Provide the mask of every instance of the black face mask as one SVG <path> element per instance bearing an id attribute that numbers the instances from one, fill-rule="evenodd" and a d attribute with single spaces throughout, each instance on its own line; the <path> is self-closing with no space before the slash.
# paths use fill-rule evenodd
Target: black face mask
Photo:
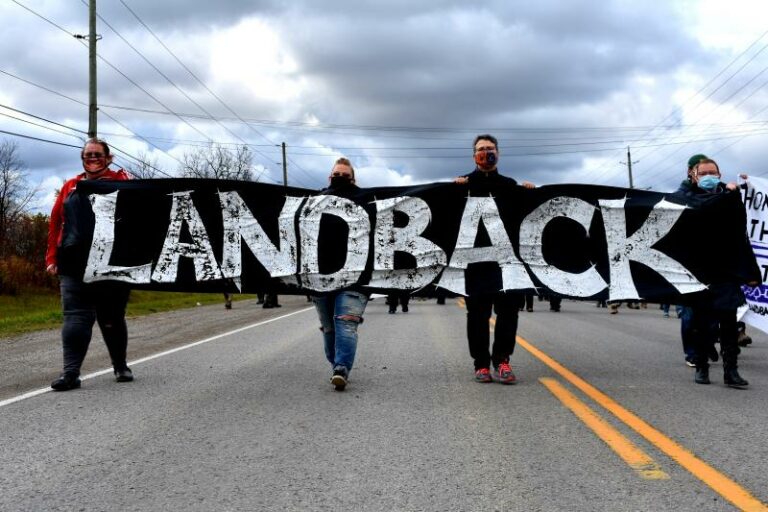
<path id="1" fill-rule="evenodd" d="M 351 177 L 345 176 L 332 176 L 330 180 L 330 188 L 338 188 L 350 185 L 353 183 Z"/>

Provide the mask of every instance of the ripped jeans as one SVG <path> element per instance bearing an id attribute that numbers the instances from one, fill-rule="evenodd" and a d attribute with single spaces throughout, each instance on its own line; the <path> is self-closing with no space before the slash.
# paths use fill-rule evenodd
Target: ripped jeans
<path id="1" fill-rule="evenodd" d="M 320 296 L 313 296 L 312 300 L 318 314 L 324 339 L 324 347 L 327 360 L 332 364 L 334 369 L 344 368 L 347 374 L 351 371 L 354 361 L 357 344 L 357 330 L 359 325 L 363 320 L 362 316 L 369 298 L 364 294 L 356 291 L 347 290 Z"/>
<path id="2" fill-rule="evenodd" d="M 114 368 L 121 369 L 126 367 L 127 331 L 125 313 L 130 291 L 126 284 L 110 282 L 85 283 L 80 279 L 68 276 L 59 276 L 63 314 L 62 336 L 64 372 L 79 376 L 81 367 L 91 341 L 93 325 L 98 322 Z"/>

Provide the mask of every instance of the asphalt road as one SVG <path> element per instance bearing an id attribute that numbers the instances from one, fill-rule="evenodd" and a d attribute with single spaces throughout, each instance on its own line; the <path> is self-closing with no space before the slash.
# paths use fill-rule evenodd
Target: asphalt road
<path id="1" fill-rule="evenodd" d="M 0 342 L 0 510 L 167 510 L 416 510 L 609 511 L 766 509 L 768 501 L 768 392 L 768 337 L 751 328 L 755 342 L 742 353 L 740 369 L 751 385 L 747 391 L 723 387 L 719 363 L 712 367 L 713 385 L 694 385 L 693 370 L 683 364 L 677 319 L 665 319 L 655 307 L 612 315 L 590 303 L 564 302 L 560 314 L 546 311 L 546 303 L 536 302 L 534 313 L 521 313 L 520 340 L 512 362 L 520 383 L 513 386 L 474 383 L 466 344 L 464 311 L 456 300 L 441 308 L 433 302 L 413 302 L 410 314 L 388 315 L 382 298 L 370 303 L 360 334 L 357 362 L 347 392 L 333 391 L 314 312 L 301 297 L 287 298 L 280 310 L 263 310 L 252 302 L 239 302 L 231 312 L 216 305 L 129 321 L 129 353 L 137 381 L 117 384 L 109 373 L 85 379 L 81 389 L 64 393 L 42 392 L 61 364 L 58 334 L 53 331 Z M 94 339 L 86 373 L 106 369 L 101 339 Z M 152 358 L 177 346 L 182 349 Z"/>

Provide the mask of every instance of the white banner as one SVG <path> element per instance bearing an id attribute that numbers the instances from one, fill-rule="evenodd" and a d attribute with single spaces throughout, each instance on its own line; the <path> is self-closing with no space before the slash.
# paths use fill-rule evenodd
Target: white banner
<path id="1" fill-rule="evenodd" d="M 768 180 L 762 178 L 750 177 L 747 182 L 743 197 L 747 215 L 747 230 L 757 263 L 763 274 L 763 281 L 766 282 L 766 269 L 768 269 Z M 741 320 L 763 331 L 768 333 L 768 285 L 764 284 L 757 287 L 742 286 L 747 299 L 747 305 L 739 310 Z"/>

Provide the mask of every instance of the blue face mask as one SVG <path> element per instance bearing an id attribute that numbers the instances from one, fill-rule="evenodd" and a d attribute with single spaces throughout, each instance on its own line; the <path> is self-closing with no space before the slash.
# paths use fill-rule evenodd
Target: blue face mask
<path id="1" fill-rule="evenodd" d="M 711 175 L 700 177 L 697 184 L 700 188 L 709 191 L 714 191 L 720 182 L 719 178 L 715 176 Z"/>

